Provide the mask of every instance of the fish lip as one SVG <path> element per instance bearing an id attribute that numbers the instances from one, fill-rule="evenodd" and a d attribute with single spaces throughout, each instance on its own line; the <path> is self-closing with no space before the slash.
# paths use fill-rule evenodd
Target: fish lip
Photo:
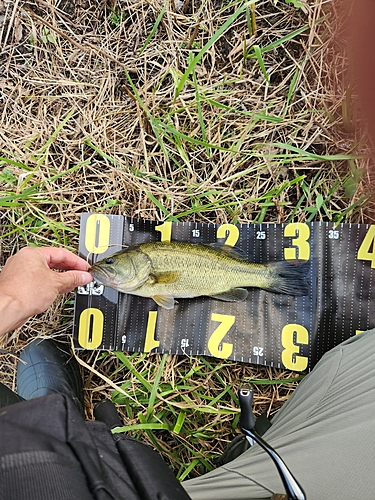
<path id="1" fill-rule="evenodd" d="M 126 293 L 136 289 L 141 285 L 137 284 L 132 287 L 126 286 L 126 284 L 115 280 L 116 274 L 109 271 L 99 266 L 91 266 L 96 268 L 92 272 L 92 267 L 90 270 L 96 282 L 105 286 L 111 287 L 118 291 L 120 286 L 121 287 L 120 291 L 124 291 Z"/>
<path id="2" fill-rule="evenodd" d="M 97 266 L 93 271 L 91 267 L 90 271 L 98 282 L 100 282 L 100 279 L 104 277 L 108 282 L 112 283 L 113 281 L 114 274 L 106 270 L 101 267 Z M 107 283 L 103 283 L 101 284 L 105 284 Z M 91 266 L 94 267 L 96 266 Z"/>

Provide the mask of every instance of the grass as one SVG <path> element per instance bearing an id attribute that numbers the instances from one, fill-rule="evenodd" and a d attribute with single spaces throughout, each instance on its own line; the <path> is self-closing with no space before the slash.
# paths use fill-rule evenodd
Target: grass
<path id="1" fill-rule="evenodd" d="M 179 479 L 198 474 L 213 468 L 211 461 L 233 437 L 237 431 L 239 412 L 237 393 L 240 384 L 251 383 L 256 387 L 255 409 L 258 414 L 271 409 L 268 402 L 273 401 L 272 414 L 286 400 L 289 392 L 303 376 L 284 372 L 276 372 L 269 368 L 262 368 L 263 378 L 258 378 L 260 373 L 258 368 L 200 357 L 189 359 L 168 355 L 127 354 L 120 352 L 102 354 L 97 361 L 102 371 L 104 366 L 110 377 L 123 381 L 117 390 L 111 393 L 112 400 L 121 408 L 126 425 L 115 432 L 131 432 L 136 438 L 146 438 L 169 460 Z"/>
<path id="2" fill-rule="evenodd" d="M 324 1 L 243 1 L 163 3 L 112 1 L 110 7 L 96 0 L 53 3 L 49 1 L 24 5 L 6 2 L 0 24 L 2 83 L 0 93 L 0 173 L 1 263 L 23 245 L 60 245 L 73 250 L 78 248 L 79 214 L 87 211 L 129 215 L 147 219 L 236 223 L 328 220 L 338 222 L 371 222 L 371 192 L 365 143 L 357 131 L 352 89 L 347 76 L 345 50 L 336 50 L 341 29 L 337 12 L 324 10 Z M 300 376 L 272 369 L 202 358 L 116 353 L 78 353 L 85 379 L 87 416 L 92 419 L 93 404 L 105 396 L 116 401 L 126 431 L 153 444 L 162 453 L 180 479 L 195 476 L 213 468 L 213 460 L 237 432 L 238 404 L 236 393 L 242 381 L 256 383 L 255 413 L 275 414 L 297 384 Z M 0 356 L 0 370 L 7 385 L 14 388 L 16 355 L 32 336 L 71 333 L 74 298 L 59 298 L 51 309 L 4 339 Z"/>

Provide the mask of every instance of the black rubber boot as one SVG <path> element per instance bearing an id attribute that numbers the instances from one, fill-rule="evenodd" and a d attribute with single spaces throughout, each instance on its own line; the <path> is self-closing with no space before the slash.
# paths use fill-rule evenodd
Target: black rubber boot
<path id="1" fill-rule="evenodd" d="M 84 416 L 83 385 L 78 363 L 73 356 L 67 343 L 51 339 L 39 339 L 37 338 L 27 345 L 20 355 L 20 360 L 17 367 L 17 387 L 19 396 L 27 400 L 55 393 L 61 393 L 66 395 L 72 399 L 79 412 Z"/>
<path id="2" fill-rule="evenodd" d="M 0 384 L 0 408 L 23 401 L 24 399 L 17 394 L 1 383 Z"/>
<path id="3" fill-rule="evenodd" d="M 117 428 L 123 425 L 120 418 L 116 408 L 114 404 L 108 399 L 104 399 L 96 404 L 94 408 L 94 415 L 95 419 L 100 421 L 104 423 L 111 429 Z"/>

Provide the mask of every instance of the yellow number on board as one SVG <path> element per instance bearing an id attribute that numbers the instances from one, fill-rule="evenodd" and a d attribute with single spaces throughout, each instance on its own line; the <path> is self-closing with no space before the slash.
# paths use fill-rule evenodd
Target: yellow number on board
<path id="1" fill-rule="evenodd" d="M 284 229 L 284 236 L 293 238 L 292 240 L 292 244 L 295 248 L 284 248 L 284 256 L 286 260 L 300 259 L 305 260 L 309 260 L 310 256 L 310 245 L 308 241 L 310 234 L 310 229 L 308 225 L 304 223 L 291 223 L 286 225 Z"/>
<path id="2" fill-rule="evenodd" d="M 109 218 L 102 214 L 93 214 L 88 217 L 86 222 L 85 233 L 85 246 L 88 252 L 98 254 L 104 253 L 108 248 L 110 240 L 110 222 Z"/>
<path id="3" fill-rule="evenodd" d="M 224 238 L 226 237 L 225 245 L 227 245 L 233 247 L 235 246 L 239 238 L 239 231 L 238 227 L 233 224 L 224 224 L 220 226 L 219 226 L 217 230 L 217 238 Z"/>
<path id="4" fill-rule="evenodd" d="M 150 311 L 149 313 L 146 331 L 146 334 L 144 348 L 144 352 L 149 352 L 153 349 L 159 347 L 160 343 L 160 342 L 155 339 L 156 326 L 157 322 L 157 311 Z"/>
<path id="5" fill-rule="evenodd" d="M 360 260 L 367 260 L 371 262 L 371 268 L 375 268 L 375 225 L 371 225 L 364 238 L 361 245 L 358 250 L 357 257 Z"/>
<path id="6" fill-rule="evenodd" d="M 161 225 L 155 227 L 155 230 L 160 232 L 161 234 L 161 242 L 169 242 L 171 241 L 172 227 L 172 223 L 170 222 L 166 222 Z"/>
<path id="7" fill-rule="evenodd" d="M 233 349 L 233 344 L 226 343 L 222 343 L 221 349 L 219 349 L 220 344 L 225 336 L 233 325 L 235 321 L 235 316 L 212 313 L 211 318 L 212 321 L 215 321 L 220 323 L 218 327 L 214 331 L 211 335 L 208 341 L 208 349 L 210 353 L 214 356 L 218 358 L 224 359 L 229 357 L 232 353 Z"/>
<path id="8" fill-rule="evenodd" d="M 302 371 L 306 369 L 308 365 L 308 358 L 304 356 L 299 356 L 300 350 L 300 346 L 296 344 L 300 344 L 308 345 L 309 341 L 309 335 L 307 329 L 301 325 L 297 324 L 288 324 L 284 326 L 281 335 L 281 343 L 284 348 L 281 359 L 283 364 L 287 369 L 295 371 Z M 294 335 L 296 335 L 296 343 L 294 343 Z"/>
<path id="9" fill-rule="evenodd" d="M 81 314 L 79 319 L 78 336 L 78 342 L 81 347 L 87 349 L 95 349 L 101 345 L 103 338 L 104 316 L 102 311 L 96 308 L 88 308 L 83 310 Z"/>

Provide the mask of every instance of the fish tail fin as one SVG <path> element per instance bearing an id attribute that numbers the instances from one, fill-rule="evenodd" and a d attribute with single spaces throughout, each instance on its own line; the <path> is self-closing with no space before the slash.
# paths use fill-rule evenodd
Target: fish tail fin
<path id="1" fill-rule="evenodd" d="M 303 296 L 308 295 L 309 289 L 309 284 L 306 278 L 310 267 L 310 261 L 302 260 L 288 260 L 268 263 L 269 271 L 272 277 L 271 281 L 265 289 L 271 292 L 296 296 Z"/>

